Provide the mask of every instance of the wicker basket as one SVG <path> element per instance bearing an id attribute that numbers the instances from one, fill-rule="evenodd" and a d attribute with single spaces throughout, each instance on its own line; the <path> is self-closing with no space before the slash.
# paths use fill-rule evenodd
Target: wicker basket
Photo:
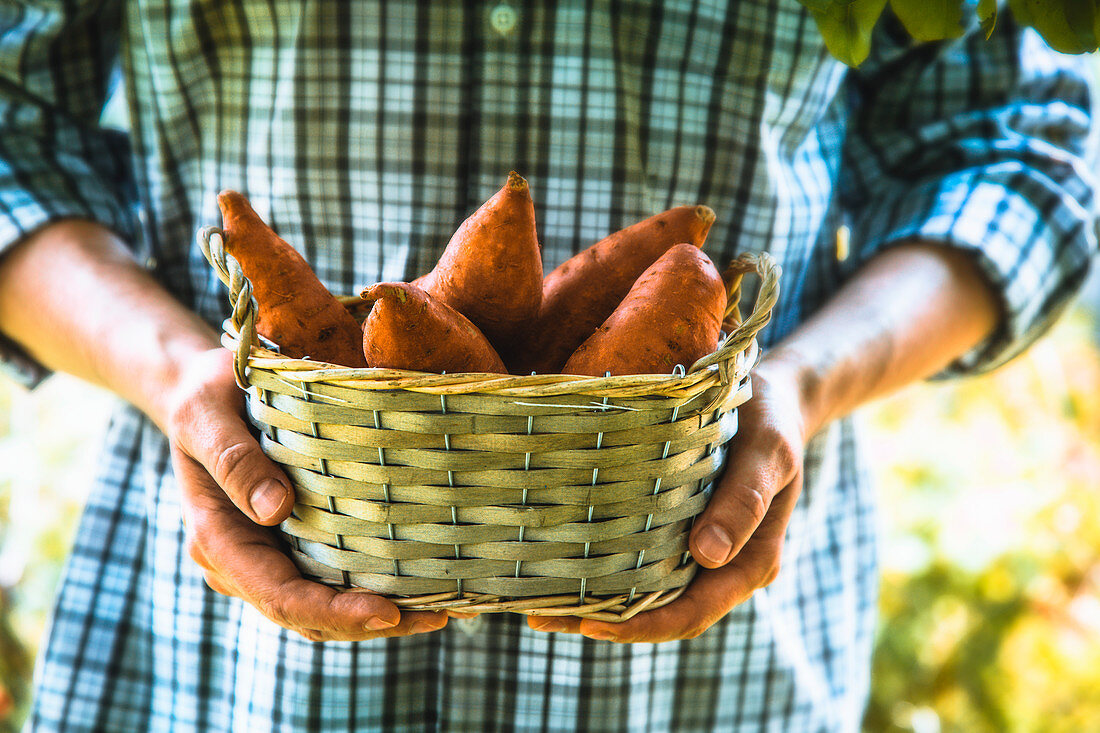
<path id="1" fill-rule="evenodd" d="M 206 227 L 197 237 L 204 254 L 230 291 L 233 313 L 226 322 L 223 343 L 235 353 L 235 369 L 265 453 L 284 468 L 297 490 L 293 515 L 280 526 L 302 574 L 329 584 L 381 593 L 405 608 L 476 612 L 511 611 L 534 615 L 573 615 L 617 621 L 669 602 L 680 594 L 697 569 L 686 550 L 691 521 L 705 506 L 712 481 L 724 466 L 725 445 L 738 429 L 736 407 L 750 397 L 748 374 L 759 352 L 754 336 L 767 322 L 778 293 L 779 268 L 767 254 L 741 256 L 728 269 L 727 335 L 716 352 L 672 374 L 593 378 L 562 375 L 433 374 L 389 369 L 352 369 L 282 356 L 255 333 L 256 304 L 238 264 L 226 254 L 220 230 Z M 742 322 L 738 308 L 742 275 L 755 270 L 763 281 L 752 313 Z"/>

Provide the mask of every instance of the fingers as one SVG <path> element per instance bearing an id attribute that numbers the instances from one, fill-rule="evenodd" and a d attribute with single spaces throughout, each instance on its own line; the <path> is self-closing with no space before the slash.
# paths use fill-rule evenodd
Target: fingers
<path id="1" fill-rule="evenodd" d="M 448 620 L 446 612 L 412 611 L 401 611 L 401 621 L 393 627 L 379 631 L 367 638 L 382 638 L 412 635 L 437 631 L 446 626 Z"/>
<path id="2" fill-rule="evenodd" d="M 192 533 L 188 532 L 185 541 L 188 553 L 192 560 L 203 569 L 204 580 L 211 589 L 223 595 L 240 598 L 240 594 L 229 580 L 220 575 L 210 564 L 200 546 L 195 540 Z"/>
<path id="3" fill-rule="evenodd" d="M 373 639 L 413 635 L 438 631 L 445 625 L 445 621 L 441 625 L 435 612 L 403 612 L 401 622 L 396 626 L 376 632 L 367 633 L 360 636 L 335 637 L 329 631 L 311 629 L 295 630 L 308 640 L 317 642 L 330 641 L 365 641 Z"/>
<path id="4" fill-rule="evenodd" d="M 751 596 L 746 574 L 735 564 L 713 570 L 701 570 L 682 596 L 666 606 L 641 613 L 626 621 L 619 623 L 598 621 L 573 617 L 545 618 L 528 617 L 528 625 L 535 630 L 582 634 L 595 640 L 607 640 L 625 643 L 654 643 L 663 641 L 694 638 L 711 626 L 737 604 Z"/>
<path id="5" fill-rule="evenodd" d="M 204 580 L 214 591 L 243 599 L 273 621 L 312 640 L 357 640 L 428 632 L 442 628 L 448 620 L 444 612 L 401 612 L 393 603 L 377 595 L 356 591 L 340 591 L 303 578 L 270 529 L 260 525 L 275 525 L 290 515 L 294 498 L 284 473 L 263 454 L 243 418 L 243 398 L 233 379 L 232 355 L 221 348 L 194 359 L 168 401 L 167 431 L 171 439 L 172 461 L 179 484 L 188 553 L 203 570 Z"/>
<path id="6" fill-rule="evenodd" d="M 660 608 L 643 612 L 622 623 L 611 623 L 573 617 L 527 617 L 528 625 L 534 630 L 581 634 L 592 639 L 629 643 L 648 643 L 695 638 L 711 627 L 738 605 L 746 601 L 759 589 L 772 583 L 779 574 L 785 531 L 801 490 L 801 475 L 779 492 L 756 531 L 730 563 L 715 569 L 701 569 L 680 598 Z"/>
<path id="7" fill-rule="evenodd" d="M 721 567 L 736 557 L 768 515 L 773 502 L 781 490 L 793 485 L 797 494 L 801 488 L 801 480 L 803 445 L 798 421 L 790 404 L 768 393 L 768 387 L 762 385 L 761 392 L 742 407 L 741 422 L 738 434 L 730 443 L 725 471 L 715 483 L 714 491 L 706 507 L 695 520 L 689 538 L 689 547 L 693 556 L 700 565 L 707 568 Z"/>
<path id="8" fill-rule="evenodd" d="M 243 396 L 233 380 L 231 354 L 220 348 L 215 352 L 196 359 L 175 394 L 167 429 L 174 446 L 199 463 L 217 483 L 238 509 L 255 522 L 266 525 L 278 524 L 290 514 L 293 504 L 293 493 L 283 472 L 265 456 L 243 419 Z"/>
<path id="9" fill-rule="evenodd" d="M 213 571 L 204 571 L 204 580 L 211 589 L 220 594 L 230 597 L 240 597 L 239 592 L 219 574 Z"/>
<path id="10" fill-rule="evenodd" d="M 175 439 L 183 451 L 197 462 L 217 483 L 238 509 L 258 524 L 271 525 L 279 523 L 289 515 L 293 504 L 293 495 L 281 470 L 265 456 L 243 421 L 230 405 L 219 403 L 198 405 L 190 405 L 178 419 L 183 423 L 175 430 Z"/>
<path id="11" fill-rule="evenodd" d="M 761 446 L 759 439 L 742 441 L 732 448 L 725 472 L 717 481 L 712 495 L 705 510 L 697 517 L 689 537 L 689 546 L 696 561 L 704 567 L 715 568 L 724 565 L 739 553 L 765 519 L 777 494 L 801 472 L 792 448 L 780 441 L 771 442 Z"/>
<path id="12" fill-rule="evenodd" d="M 433 631 L 443 627 L 447 621 L 446 613 L 424 612 L 401 613 L 393 603 L 377 595 L 355 591 L 341 591 L 304 579 L 269 529 L 257 525 L 238 511 L 199 463 L 177 451 L 173 451 L 173 459 L 182 494 L 188 537 L 188 552 L 203 569 L 206 582 L 217 592 L 242 598 L 280 626 L 297 631 L 310 640 L 356 640 Z"/>
<path id="13" fill-rule="evenodd" d="M 582 634 L 595 640 L 607 640 L 624 643 L 654 643 L 664 641 L 695 638 L 729 612 L 734 606 L 750 597 L 755 588 L 749 571 L 735 563 L 715 570 L 702 569 L 682 596 L 666 606 L 639 614 L 622 623 L 604 622 L 573 617 L 555 618 L 528 618 L 528 625 L 535 630 Z"/>

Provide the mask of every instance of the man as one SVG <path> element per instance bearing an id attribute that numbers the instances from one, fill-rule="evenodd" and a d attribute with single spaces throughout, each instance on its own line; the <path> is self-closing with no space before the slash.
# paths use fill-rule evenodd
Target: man
<path id="1" fill-rule="evenodd" d="M 797 2 L 318 3 L 75 0 L 69 3 L 4 6 L 0 46 L 4 71 L 0 188 L 0 331 L 36 362 L 105 384 L 133 405 L 119 409 L 66 575 L 40 667 L 33 730 L 575 730 L 856 730 L 867 691 L 876 584 L 873 501 L 848 412 L 862 402 L 934 373 L 993 368 L 1021 350 L 1050 322 L 1085 275 L 1095 243 L 1092 184 L 1087 165 L 1091 99 L 1080 60 L 1058 57 L 1002 16 L 993 37 L 913 47 L 889 18 L 880 24 L 870 60 L 853 72 L 829 57 L 811 19 Z M 336 293 L 377 280 L 410 279 L 430 269 L 449 233 L 514 167 L 531 180 L 548 267 L 616 228 L 677 203 L 706 203 L 718 213 L 706 250 L 722 266 L 736 251 L 767 249 L 785 268 L 783 289 L 726 472 L 691 535 L 691 552 L 705 569 L 679 601 L 620 625 L 499 615 L 450 622 L 442 614 L 402 612 L 382 597 L 334 591 L 301 579 L 267 530 L 288 514 L 293 499 L 283 475 L 261 455 L 241 416 L 241 399 L 215 331 L 226 310 L 225 293 L 192 244 L 195 228 L 218 221 L 214 194 L 221 188 L 241 189 Z M 120 58 L 130 104 L 131 144 L 96 125 L 112 68 Z M 838 262 L 832 235 L 842 222 L 851 226 L 853 253 Z"/>

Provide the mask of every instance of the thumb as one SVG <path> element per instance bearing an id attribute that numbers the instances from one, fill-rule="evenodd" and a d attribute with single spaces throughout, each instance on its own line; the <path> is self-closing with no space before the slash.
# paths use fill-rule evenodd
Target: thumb
<path id="1" fill-rule="evenodd" d="M 765 519 L 776 495 L 798 475 L 800 462 L 792 445 L 769 431 L 761 431 L 750 438 L 732 442 L 725 471 L 716 483 L 715 488 L 706 508 L 696 519 L 689 538 L 689 547 L 696 561 L 703 567 L 716 568 L 725 565 L 742 549 Z"/>
<path id="2" fill-rule="evenodd" d="M 275 525 L 289 516 L 293 503 L 293 492 L 285 475 L 262 451 L 240 414 L 236 395 L 230 399 L 200 398 L 188 401 L 173 421 L 172 438 L 179 450 L 200 464 L 217 483 L 238 509 L 255 522 L 262 525 Z"/>

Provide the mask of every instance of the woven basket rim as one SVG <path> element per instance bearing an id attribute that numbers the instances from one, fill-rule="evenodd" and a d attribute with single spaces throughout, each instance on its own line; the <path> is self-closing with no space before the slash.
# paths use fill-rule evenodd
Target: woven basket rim
<path id="1" fill-rule="evenodd" d="M 288 358 L 266 348 L 252 345 L 246 363 L 248 369 L 265 371 L 287 380 L 300 383 L 333 384 L 365 390 L 402 390 L 438 395 L 479 394 L 514 397 L 518 399 L 578 395 L 600 398 L 657 396 L 689 398 L 723 382 L 719 366 L 713 365 L 681 377 L 657 374 L 598 377 L 554 374 L 526 375 L 510 375 L 475 373 L 440 374 L 381 368 L 350 368 L 324 364 L 313 360 Z M 759 355 L 759 346 L 754 338 L 743 352 L 735 353 L 731 371 L 731 386 L 736 387 L 746 376 Z M 226 330 L 222 338 L 223 346 L 234 352 L 240 346 L 240 337 Z M 603 405 L 593 401 L 592 409 L 604 409 Z M 250 384 L 240 385 L 247 390 Z"/>

